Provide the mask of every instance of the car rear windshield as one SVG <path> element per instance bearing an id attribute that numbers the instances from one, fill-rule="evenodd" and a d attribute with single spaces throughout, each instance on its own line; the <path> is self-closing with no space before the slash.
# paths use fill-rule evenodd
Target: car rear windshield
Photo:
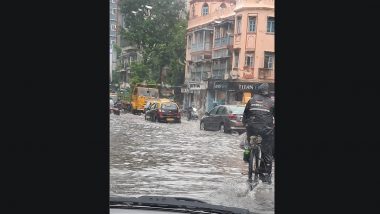
<path id="1" fill-rule="evenodd" d="M 229 109 L 230 110 L 232 114 L 243 114 L 245 107 L 241 106 L 233 106 L 229 107 Z"/>
<path id="2" fill-rule="evenodd" d="M 174 103 L 163 103 L 162 105 L 162 109 L 175 110 L 177 110 L 177 105 Z"/>

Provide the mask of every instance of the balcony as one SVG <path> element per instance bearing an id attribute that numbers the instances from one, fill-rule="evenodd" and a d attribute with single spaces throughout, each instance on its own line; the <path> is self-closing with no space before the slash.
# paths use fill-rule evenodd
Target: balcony
<path id="1" fill-rule="evenodd" d="M 227 47 L 228 45 L 232 45 L 234 40 L 233 41 L 233 36 L 226 36 L 228 37 L 224 37 L 215 39 L 214 44 L 214 48 Z"/>
<path id="2" fill-rule="evenodd" d="M 212 59 L 216 59 L 225 58 L 231 57 L 231 56 L 230 52 L 226 49 L 221 49 L 223 50 L 215 51 L 213 52 Z"/>
<path id="3" fill-rule="evenodd" d="M 201 54 L 203 55 L 199 55 L 191 56 L 191 61 L 194 62 L 199 62 L 206 61 L 211 59 L 211 54 Z"/>
<path id="4" fill-rule="evenodd" d="M 206 81 L 210 78 L 209 73 L 203 73 L 202 76 L 202 80 L 205 81 Z"/>
<path id="5" fill-rule="evenodd" d="M 191 78 L 190 78 L 192 81 L 199 82 L 202 80 L 204 81 L 208 79 L 209 77 L 209 73 L 211 73 L 211 71 L 209 67 L 195 67 L 197 68 L 193 68 L 191 72 Z"/>
<path id="6" fill-rule="evenodd" d="M 258 78 L 264 80 L 274 80 L 274 70 L 270 68 L 259 68 L 259 74 Z"/>
<path id="7" fill-rule="evenodd" d="M 192 44 L 191 48 L 191 52 L 207 51 L 211 51 L 211 47 L 212 45 L 208 42 L 204 43 Z"/>
<path id="8" fill-rule="evenodd" d="M 226 69 L 213 69 L 212 75 L 212 79 L 224 79 L 224 77 L 227 71 Z"/>
<path id="9" fill-rule="evenodd" d="M 197 83 L 201 82 L 201 80 L 200 76 L 194 76 L 196 77 L 192 77 L 191 80 L 193 82 L 197 82 Z"/>

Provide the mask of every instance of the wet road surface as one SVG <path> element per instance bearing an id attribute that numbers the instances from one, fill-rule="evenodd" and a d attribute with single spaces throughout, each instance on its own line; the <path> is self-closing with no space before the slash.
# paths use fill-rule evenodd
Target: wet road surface
<path id="1" fill-rule="evenodd" d="M 205 201 L 213 204 L 245 208 L 256 213 L 274 213 L 274 175 L 272 185 L 260 184 L 252 191 L 245 195 L 247 188 L 247 176 L 241 173 L 247 171 L 247 166 L 242 160 L 243 150 L 239 149 L 240 136 L 235 134 L 227 134 L 209 131 L 203 131 L 199 129 L 199 121 L 188 121 L 184 120 L 179 124 L 155 123 L 144 120 L 144 115 L 121 114 L 121 116 L 110 114 L 110 196 L 120 196 L 135 197 L 147 195 L 189 197 Z"/>

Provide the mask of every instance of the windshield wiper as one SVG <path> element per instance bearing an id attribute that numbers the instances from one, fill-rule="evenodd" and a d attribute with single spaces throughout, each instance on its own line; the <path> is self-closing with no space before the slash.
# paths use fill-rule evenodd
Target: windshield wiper
<path id="1" fill-rule="evenodd" d="M 227 207 L 219 205 L 215 205 L 209 204 L 200 200 L 190 198 L 176 197 L 147 196 L 143 196 L 139 197 L 110 197 L 110 208 L 114 208 L 135 209 L 151 208 L 178 209 L 183 209 L 191 211 L 200 211 L 213 213 L 228 214 L 253 214 L 249 210 L 240 208 L 231 207 Z"/>

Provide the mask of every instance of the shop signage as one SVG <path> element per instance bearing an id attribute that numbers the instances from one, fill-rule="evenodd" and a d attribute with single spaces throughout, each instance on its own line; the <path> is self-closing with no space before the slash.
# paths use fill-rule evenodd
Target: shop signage
<path id="1" fill-rule="evenodd" d="M 245 91 L 256 91 L 258 87 L 259 85 L 260 87 L 261 83 L 253 82 L 236 82 L 232 81 L 228 82 L 222 81 L 218 81 L 214 82 L 209 82 L 209 87 L 210 89 L 223 90 Z M 274 91 L 274 84 L 272 83 L 269 84 L 271 92 L 273 89 Z"/>
<path id="2" fill-rule="evenodd" d="M 187 88 L 181 88 L 181 93 L 188 93 L 189 91 L 189 89 Z"/>
<path id="3" fill-rule="evenodd" d="M 258 83 L 238 83 L 237 86 L 238 90 L 255 90 L 258 85 L 256 84 Z"/>
<path id="4" fill-rule="evenodd" d="M 200 90 L 201 89 L 201 85 L 199 84 L 189 84 L 190 91 L 191 90 Z"/>

